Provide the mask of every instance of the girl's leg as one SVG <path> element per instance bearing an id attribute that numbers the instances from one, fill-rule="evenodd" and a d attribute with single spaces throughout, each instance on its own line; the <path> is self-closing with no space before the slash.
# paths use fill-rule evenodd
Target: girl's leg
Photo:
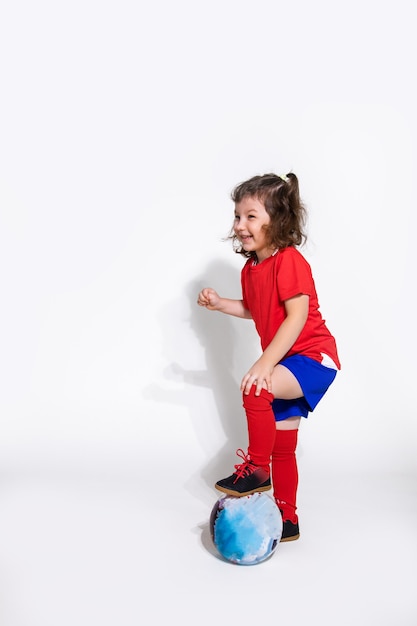
<path id="1" fill-rule="evenodd" d="M 272 375 L 272 394 L 274 398 L 278 398 L 284 400 L 289 400 L 299 398 L 304 395 L 299 383 L 293 373 L 287 367 L 277 364 Z"/>
<path id="2" fill-rule="evenodd" d="M 238 450 L 238 454 L 244 462 L 235 466 L 235 472 L 230 476 L 217 482 L 216 488 L 228 494 L 236 496 L 242 496 L 259 491 L 265 491 L 271 489 L 270 470 L 271 457 L 276 435 L 276 427 L 275 418 L 272 408 L 273 395 L 263 388 L 259 396 L 255 396 L 256 385 L 253 385 L 249 394 L 243 394 L 243 405 L 246 413 L 249 443 L 247 456 L 242 450 Z"/>
<path id="3" fill-rule="evenodd" d="M 272 457 L 272 480 L 274 492 L 274 497 L 281 511 L 284 523 L 283 542 L 299 538 L 297 508 L 296 504 L 298 483 L 298 472 L 296 456 L 296 450 L 298 438 L 298 433 L 301 417 L 295 416 L 276 422 L 276 433 Z M 275 369 L 273 377 L 273 388 L 274 396 L 286 400 L 303 397 L 303 392 L 295 376 L 285 367 L 278 365 Z"/>
<path id="4" fill-rule="evenodd" d="M 298 471 L 296 457 L 296 451 L 298 435 L 298 427 L 300 418 L 291 418 L 277 423 L 276 435 L 274 447 L 272 454 L 272 477 L 274 493 L 274 497 L 281 511 L 284 522 L 289 521 L 295 524 L 299 521 L 296 511 L 297 507 L 296 503 L 298 483 Z M 291 429 L 290 426 L 296 426 Z M 280 427 L 285 424 L 284 428 Z"/>
<path id="5" fill-rule="evenodd" d="M 255 386 L 253 385 L 249 394 L 243 394 L 243 405 L 245 409 L 247 420 L 249 441 L 248 452 L 251 462 L 269 472 L 272 453 L 276 439 L 276 429 L 279 427 L 283 429 L 288 428 L 298 428 L 300 422 L 281 426 L 276 421 L 271 405 L 274 398 L 287 399 L 295 399 L 304 395 L 295 376 L 284 366 L 276 365 L 273 376 L 273 394 L 269 393 L 266 389 L 262 389 L 259 396 L 255 396 Z"/>
<path id="6" fill-rule="evenodd" d="M 291 372 L 285 367 L 277 365 L 273 374 L 273 394 L 269 393 L 266 389 L 262 389 L 259 396 L 255 396 L 255 386 L 252 386 L 249 395 L 243 394 L 243 405 L 245 409 L 247 419 L 249 440 L 248 455 L 242 464 L 235 466 L 236 472 L 230 476 L 217 482 L 216 488 L 231 495 L 242 496 L 257 491 L 270 489 L 270 463 L 277 436 L 275 417 L 271 405 L 275 396 L 284 399 L 295 399 L 303 395 L 298 382 Z"/>

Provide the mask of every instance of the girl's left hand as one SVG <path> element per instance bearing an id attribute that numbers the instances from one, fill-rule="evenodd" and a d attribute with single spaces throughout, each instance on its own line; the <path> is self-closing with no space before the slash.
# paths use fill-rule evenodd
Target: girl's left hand
<path id="1" fill-rule="evenodd" d="M 275 365 L 268 364 L 261 356 L 250 369 L 243 378 L 240 387 L 241 391 L 248 395 L 250 392 L 252 385 L 256 385 L 255 395 L 259 396 L 262 388 L 267 389 L 269 393 L 272 393 L 272 375 Z"/>

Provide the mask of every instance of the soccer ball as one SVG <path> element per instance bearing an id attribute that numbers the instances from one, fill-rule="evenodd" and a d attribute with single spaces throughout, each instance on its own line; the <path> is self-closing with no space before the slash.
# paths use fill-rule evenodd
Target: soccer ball
<path id="1" fill-rule="evenodd" d="M 243 497 L 222 496 L 213 507 L 210 518 L 210 531 L 213 542 L 221 556 L 232 563 L 243 565 L 251 565 L 260 563 L 273 555 L 281 539 L 283 525 L 280 511 L 274 500 L 264 492 L 257 492 Z"/>

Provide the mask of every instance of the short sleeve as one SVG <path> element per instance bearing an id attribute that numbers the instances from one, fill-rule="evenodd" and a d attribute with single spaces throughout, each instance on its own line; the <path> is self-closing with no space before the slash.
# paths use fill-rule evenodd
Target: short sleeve
<path id="1" fill-rule="evenodd" d="M 311 269 L 308 263 L 298 250 L 294 248 L 287 248 L 280 252 L 280 261 L 277 268 L 277 287 L 280 300 L 284 301 L 301 294 L 312 296 L 315 292 L 314 282 L 312 276 Z"/>

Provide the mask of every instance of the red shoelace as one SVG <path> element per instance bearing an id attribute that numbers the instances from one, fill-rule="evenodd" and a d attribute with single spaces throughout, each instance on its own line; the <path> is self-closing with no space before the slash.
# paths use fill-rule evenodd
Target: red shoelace
<path id="1" fill-rule="evenodd" d="M 236 453 L 243 461 L 243 463 L 234 465 L 236 477 L 233 483 L 236 483 L 238 479 L 248 476 L 256 470 L 256 466 L 252 464 L 249 457 L 242 449 L 237 449 Z"/>

